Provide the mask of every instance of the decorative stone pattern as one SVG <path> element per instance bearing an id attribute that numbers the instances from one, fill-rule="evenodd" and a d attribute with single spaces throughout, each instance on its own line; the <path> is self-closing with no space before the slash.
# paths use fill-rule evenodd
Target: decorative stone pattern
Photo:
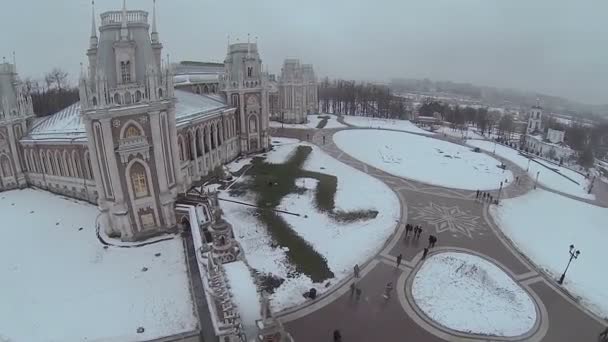
<path id="1" fill-rule="evenodd" d="M 460 210 L 459 206 L 443 206 L 430 202 L 427 206 L 421 207 L 413 208 L 414 215 L 413 218 L 419 220 L 425 221 L 429 224 L 434 226 L 437 233 L 450 232 L 458 235 L 465 236 L 469 238 L 473 238 L 473 234 L 480 232 L 480 226 L 478 223 L 480 217 L 472 215 Z"/>

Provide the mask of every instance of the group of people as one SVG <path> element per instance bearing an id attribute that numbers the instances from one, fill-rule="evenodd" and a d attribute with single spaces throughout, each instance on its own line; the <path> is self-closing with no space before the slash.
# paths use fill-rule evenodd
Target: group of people
<path id="1" fill-rule="evenodd" d="M 481 200 L 479 201 L 493 203 L 493 197 L 490 193 L 479 191 L 481 190 L 477 190 L 476 193 L 476 200 Z"/>
<path id="2" fill-rule="evenodd" d="M 423 230 L 422 229 L 419 225 L 415 226 L 412 225 L 408 223 L 405 228 L 405 238 L 409 237 L 409 234 L 412 233 L 414 238 L 419 239 L 421 235 Z"/>

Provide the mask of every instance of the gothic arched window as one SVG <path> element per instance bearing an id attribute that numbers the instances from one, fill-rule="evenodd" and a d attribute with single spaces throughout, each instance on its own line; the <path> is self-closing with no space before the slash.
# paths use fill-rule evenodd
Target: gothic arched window
<path id="1" fill-rule="evenodd" d="M 136 198 L 140 198 L 149 196 L 148 184 L 147 182 L 146 171 L 144 167 L 141 163 L 137 162 L 133 164 L 130 170 L 130 174 L 132 185 L 133 193 Z"/>
<path id="2" fill-rule="evenodd" d="M 247 70 L 247 75 L 248 77 L 252 77 L 253 72 L 253 68 L 252 67 L 248 67 Z"/>
<path id="3" fill-rule="evenodd" d="M 10 161 L 7 156 L 4 155 L 0 157 L 0 168 L 4 177 L 9 177 L 13 175 L 13 174 Z"/>
<path id="4" fill-rule="evenodd" d="M 250 133 L 254 133 L 257 132 L 257 122 L 256 117 L 255 115 L 251 115 L 249 121 L 249 131 Z"/>
<path id="5" fill-rule="evenodd" d="M 120 63 L 121 71 L 121 77 L 122 83 L 130 83 L 131 81 L 131 70 L 130 61 L 123 61 Z"/>
<path id="6" fill-rule="evenodd" d="M 125 133 L 125 138 L 137 137 L 142 135 L 140 130 L 136 127 L 133 125 L 132 125 L 128 127 Z"/>

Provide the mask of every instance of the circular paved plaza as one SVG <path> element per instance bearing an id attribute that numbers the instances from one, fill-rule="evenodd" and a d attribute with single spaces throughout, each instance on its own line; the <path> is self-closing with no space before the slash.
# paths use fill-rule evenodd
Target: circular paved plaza
<path id="1" fill-rule="evenodd" d="M 384 182 L 395 192 L 401 203 L 401 218 L 395 225 L 395 232 L 379 254 L 361 266 L 360 278 L 350 277 L 314 301 L 276 314 L 296 341 L 331 341 L 333 330 L 340 330 L 343 341 L 354 342 L 385 341 L 552 341 L 596 341 L 598 334 L 606 327 L 606 322 L 591 314 L 560 288 L 555 281 L 539 270 L 512 246 L 493 221 L 488 212 L 489 204 L 477 201 L 475 191 L 441 187 L 389 174 L 350 156 L 333 143 L 333 134 L 339 130 L 302 130 L 276 129 L 272 135 L 291 137 L 304 140 L 308 137 L 333 157 Z M 445 252 L 467 253 L 490 261 L 499 267 L 531 297 L 535 308 L 535 320 L 529 330 L 516 336 L 493 336 L 457 331 L 441 325 L 425 314 L 412 298 L 411 288 L 416 273 L 424 263 L 422 256 L 424 247 L 428 246 L 427 236 L 434 234 L 439 240 L 426 257 Z M 506 160 L 502 160 L 520 181 L 518 185 L 511 181 L 502 191 L 502 199 L 522 196 L 533 188 L 533 182 L 524 171 Z M 419 240 L 405 234 L 405 223 L 423 226 L 425 230 Z M 354 282 L 362 290 L 360 298 L 351 295 L 350 286 Z M 388 299 L 384 297 L 387 283 L 393 284 L 394 289 Z M 402 255 L 402 262 L 397 266 L 398 255 Z"/>

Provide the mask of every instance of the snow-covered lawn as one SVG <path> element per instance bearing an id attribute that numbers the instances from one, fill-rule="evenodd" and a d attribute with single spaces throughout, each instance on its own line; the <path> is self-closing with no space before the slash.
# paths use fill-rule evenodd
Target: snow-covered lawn
<path id="1" fill-rule="evenodd" d="M 408 120 L 390 119 L 385 119 L 361 116 L 354 116 L 344 115 L 344 121 L 348 124 L 358 127 L 365 128 L 372 128 L 387 129 L 423 134 L 429 135 L 434 134 L 426 130 L 420 128 L 413 123 Z"/>
<path id="2" fill-rule="evenodd" d="M 191 298 L 182 242 L 180 238 L 135 248 L 104 247 L 96 238 L 95 221 L 99 210 L 94 206 L 66 199 L 46 192 L 27 189 L 0 193 L 0 215 L 2 219 L 0 247 L 0 341 L 143 341 L 195 330 L 197 323 Z M 143 333 L 137 333 L 138 326 L 145 329 Z"/>
<path id="3" fill-rule="evenodd" d="M 355 158 L 397 176 L 408 178 L 431 184 L 453 188 L 476 190 L 496 189 L 504 179 L 513 180 L 512 172 L 499 169 L 500 162 L 486 154 L 472 152 L 470 148 L 428 137 L 398 132 L 375 130 L 345 130 L 335 134 L 333 138 L 338 147 Z"/>
<path id="4" fill-rule="evenodd" d="M 477 133 L 473 131 L 472 127 L 468 127 L 468 131 L 459 129 L 455 129 L 447 126 L 441 126 L 437 131 L 436 129 L 435 133 L 449 136 L 457 138 L 474 139 L 484 139 L 484 137 Z"/>
<path id="5" fill-rule="evenodd" d="M 595 206 L 543 190 L 538 189 L 521 197 L 503 200 L 500 207 L 490 206 L 490 212 L 502 230 L 514 243 L 518 248 L 539 266 L 551 274 L 555 279 L 559 278 L 565 268 L 569 258 L 569 245 L 574 244 L 581 252 L 580 257 L 572 262 L 565 279 L 564 285 L 571 293 L 580 298 L 583 304 L 599 315 L 608 318 L 608 276 L 604 268 L 604 261 L 608 259 L 608 250 L 605 245 L 608 240 L 608 229 L 606 225 L 608 217 L 608 209 Z"/>
<path id="6" fill-rule="evenodd" d="M 416 274 L 412 286 L 412 295 L 418 307 L 428 316 L 441 325 L 454 330 L 469 333 L 497 336 L 518 336 L 526 333 L 534 326 L 536 319 L 536 313 L 535 304 L 528 293 L 512 280 L 513 279 L 497 266 L 487 260 L 470 254 L 453 252 L 446 252 L 430 256 Z"/>
<path id="7" fill-rule="evenodd" d="M 589 182 L 580 174 L 566 168 L 562 167 L 540 160 L 541 163 L 548 165 L 552 168 L 557 169 L 562 173 L 578 182 L 580 185 L 577 184 L 557 173 L 533 161 L 529 163 L 529 169 L 528 173 L 531 178 L 535 179 L 538 171 L 539 173 L 538 180 L 540 184 L 549 188 L 578 197 L 590 199 L 594 199 L 595 195 L 587 193 Z M 528 168 L 528 158 L 520 154 L 517 150 L 490 141 L 468 140 L 467 144 L 492 153 L 495 146 L 497 155 L 514 163 L 524 170 Z"/>
<path id="8" fill-rule="evenodd" d="M 341 128 L 346 127 L 346 126 L 338 122 L 336 115 L 330 114 L 316 114 L 312 115 L 307 115 L 307 122 L 302 124 L 283 124 L 277 121 L 270 121 L 270 127 L 277 128 L 307 129 L 316 129 L 319 122 L 323 120 L 324 117 L 329 117 L 324 129 Z"/>
<path id="9" fill-rule="evenodd" d="M 229 285 L 230 284 L 234 302 L 237 305 L 245 332 L 247 336 L 255 336 L 257 330 L 255 322 L 261 318 L 261 306 L 259 301 L 257 288 L 246 264 L 242 261 L 235 261 L 235 262 L 224 264 L 224 267 Z"/>
<path id="10" fill-rule="evenodd" d="M 296 268 L 287 260 L 286 251 L 275 245 L 265 226 L 255 217 L 253 208 L 225 201 L 220 202 L 226 218 L 233 226 L 236 238 L 243 248 L 249 264 L 262 273 L 270 273 L 285 279 L 284 283 L 270 296 L 274 310 L 281 310 L 306 301 L 302 294 L 314 286 L 319 293 L 325 292 L 327 283 L 335 284 L 351 273 L 354 265 L 363 263 L 377 253 L 394 230 L 400 211 L 399 203 L 395 194 L 383 183 L 357 170 L 334 159 L 315 146 L 304 143 L 283 143 L 285 139 L 272 138 L 273 142 L 280 145 L 268 154 L 267 160 L 282 162 L 300 145 L 311 146 L 313 150 L 304 164 L 303 169 L 338 176 L 337 191 L 335 197 L 335 210 L 350 211 L 360 209 L 378 210 L 376 218 L 348 223 L 337 222 L 318 210 L 314 198 L 318 180 L 307 178 L 297 178 L 296 185 L 308 189 L 299 195 L 293 194 L 285 196 L 278 208 L 300 214 L 300 217 L 286 214 L 279 215 L 324 258 L 335 277 L 320 284 L 315 284 L 308 276 L 294 272 Z M 233 199 L 255 204 L 255 198 L 250 194 L 235 198 L 224 192 L 219 197 Z"/>

